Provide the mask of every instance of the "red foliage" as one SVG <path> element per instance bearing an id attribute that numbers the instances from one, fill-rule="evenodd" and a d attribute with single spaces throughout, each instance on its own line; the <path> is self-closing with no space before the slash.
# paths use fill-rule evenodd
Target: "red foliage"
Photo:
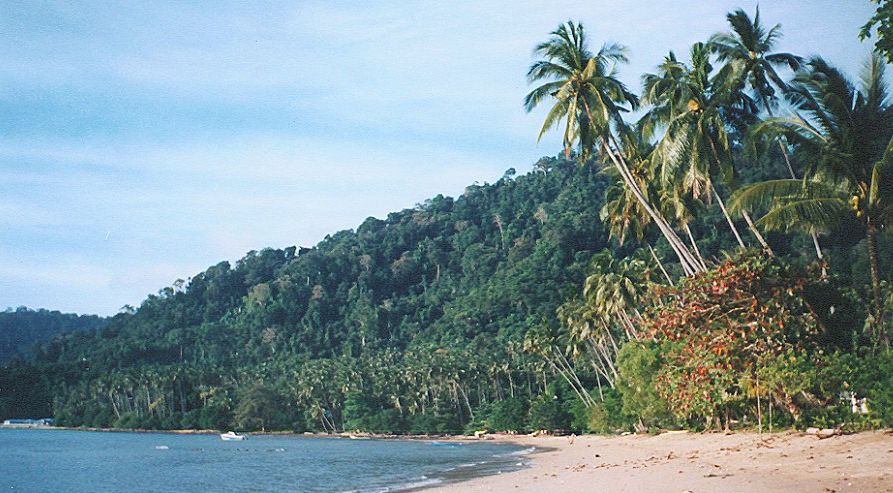
<path id="1" fill-rule="evenodd" d="M 669 402 L 672 410 L 680 417 L 702 416 L 708 418 L 716 415 L 719 407 L 746 396 L 748 390 L 742 387 L 742 381 L 754 374 L 758 358 L 768 354 L 778 354 L 810 344 L 817 331 L 815 319 L 800 296 L 808 280 L 805 276 L 757 254 L 748 254 L 729 260 L 703 274 L 687 279 L 677 287 L 664 287 L 656 294 L 661 300 L 644 317 L 643 332 L 647 337 L 661 344 L 664 363 L 658 377 L 659 391 Z"/>

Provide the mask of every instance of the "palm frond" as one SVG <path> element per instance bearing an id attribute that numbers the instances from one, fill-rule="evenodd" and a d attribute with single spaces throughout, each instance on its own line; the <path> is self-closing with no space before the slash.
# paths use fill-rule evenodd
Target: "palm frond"
<path id="1" fill-rule="evenodd" d="M 735 192 L 729 202 L 729 208 L 736 212 L 744 210 L 766 210 L 778 203 L 787 201 L 820 197 L 832 197 L 846 200 L 846 193 L 838 188 L 821 182 L 806 181 L 799 179 L 779 179 L 760 182 L 748 185 Z"/>
<path id="2" fill-rule="evenodd" d="M 787 201 L 774 207 L 765 215 L 756 221 L 757 225 L 770 230 L 799 230 L 811 233 L 819 233 L 826 232 L 846 216 L 852 216 L 848 201 L 833 197 L 818 197 Z"/>

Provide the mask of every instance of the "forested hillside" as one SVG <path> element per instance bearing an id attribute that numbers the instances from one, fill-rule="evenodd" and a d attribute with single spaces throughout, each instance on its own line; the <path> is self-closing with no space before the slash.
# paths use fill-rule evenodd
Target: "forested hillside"
<path id="1" fill-rule="evenodd" d="M 260 427 L 338 429 L 366 424 L 356 420 L 377 420 L 372 429 L 458 432 L 480 404 L 510 396 L 539 394 L 543 385 L 542 363 L 521 351 L 527 328 L 553 319 L 556 307 L 579 288 L 594 253 L 607 246 L 607 236 L 598 218 L 606 181 L 596 170 L 563 160 L 544 157 L 530 174 L 515 178 L 513 169 L 494 185 L 471 186 L 457 199 L 440 196 L 382 219 L 369 218 L 354 231 L 337 232 L 312 248 L 267 249 L 249 253 L 233 265 L 223 262 L 151 296 L 130 313 L 119 313 L 101 330 L 68 333 L 39 348 L 37 361 L 47 384 L 45 405 L 55 396 L 54 412 L 61 423 L 73 425 L 167 427 Z M 14 407 L 4 409 L 3 416 L 15 413 Z"/>
<path id="2" fill-rule="evenodd" d="M 37 343 L 47 341 L 55 335 L 64 332 L 84 330 L 92 330 L 102 326 L 105 322 L 104 318 L 92 315 L 63 314 L 57 311 L 51 311 L 44 309 L 34 310 L 23 307 L 19 307 L 14 310 L 8 309 L 0 313 L 0 364 L 15 358 L 31 358 L 33 346 Z"/>

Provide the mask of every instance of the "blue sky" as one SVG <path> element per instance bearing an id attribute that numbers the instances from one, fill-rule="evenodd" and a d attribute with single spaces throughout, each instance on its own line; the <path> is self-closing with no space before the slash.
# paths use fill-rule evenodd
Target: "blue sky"
<path id="1" fill-rule="evenodd" d="M 724 14 L 740 6 L 752 13 L 756 1 L 621 0 L 480 2 L 476 1 L 424 2 L 307 1 L 289 2 L 45 2 L 5 0 L 0 11 L 0 307 L 24 305 L 85 313 L 113 314 L 124 304 L 138 305 L 145 296 L 224 259 L 234 261 L 252 249 L 314 244 L 327 234 L 411 206 L 437 194 L 458 195 L 468 183 L 497 180 L 510 166 L 524 173 L 541 156 L 559 152 L 557 135 L 534 141 L 543 113 L 525 114 L 520 103 L 528 88 L 524 78 L 533 46 L 565 19 L 583 20 L 593 42 L 616 41 L 628 45 L 632 62 L 621 69 L 621 78 L 638 91 L 640 74 L 655 67 L 670 48 L 684 54 L 690 44 L 726 28 Z M 868 0 L 762 1 L 763 21 L 784 24 L 780 49 L 805 55 L 818 53 L 855 75 L 871 48 L 855 36 L 873 9 Z"/>

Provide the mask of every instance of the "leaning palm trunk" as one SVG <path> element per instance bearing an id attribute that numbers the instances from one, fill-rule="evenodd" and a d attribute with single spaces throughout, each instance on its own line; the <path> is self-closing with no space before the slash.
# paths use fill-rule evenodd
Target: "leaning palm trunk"
<path id="1" fill-rule="evenodd" d="M 647 247 L 658 266 L 670 285 L 674 287 L 674 282 L 664 267 L 662 263 L 654 250 L 651 245 L 646 242 Z"/>
<path id="2" fill-rule="evenodd" d="M 818 238 L 817 233 L 813 232 L 809 232 L 814 245 L 817 257 L 822 265 L 821 269 L 823 278 L 827 278 L 827 270 L 823 262 L 824 257 Z M 777 140 L 790 175 L 792 179 L 798 179 L 793 169 L 790 159 L 786 144 L 782 140 Z M 772 116 L 771 108 L 767 107 L 769 116 Z"/>
<path id="3" fill-rule="evenodd" d="M 742 239 L 734 223 L 725 206 L 724 202 L 715 187 L 711 181 L 710 187 L 724 216 L 740 247 L 744 248 L 745 244 Z"/>
<path id="4" fill-rule="evenodd" d="M 867 231 L 866 236 L 870 267 L 870 271 L 874 306 L 874 337 L 876 341 L 881 347 L 886 348 L 890 345 L 885 328 L 884 317 L 883 303 L 881 294 L 877 247 L 876 241 L 877 227 L 870 216 L 866 218 Z"/>
<path id="5" fill-rule="evenodd" d="M 577 376 L 576 372 L 564 356 L 559 350 L 553 348 L 554 357 L 548 361 L 552 366 L 565 380 L 572 388 L 583 404 L 588 408 L 596 404 L 594 400 L 589 394 Z"/>
<path id="6" fill-rule="evenodd" d="M 670 226 L 663 216 L 653 208 L 634 179 L 622 155 L 608 144 L 608 140 L 614 141 L 613 137 L 609 135 L 603 145 L 603 149 L 615 166 L 627 186 L 655 223 L 677 255 L 686 275 L 693 275 L 704 270 L 699 264 L 697 260 L 684 243 Z"/>
<path id="7" fill-rule="evenodd" d="M 749 228 L 763 248 L 773 257 L 774 253 L 765 240 L 753 222 L 749 214 L 746 210 L 742 209 L 742 215 L 747 223 Z M 724 203 L 711 180 L 711 188 L 723 213 L 725 216 L 740 246 L 745 247 L 740 235 L 725 207 Z M 712 139 L 709 139 L 711 148 L 713 155 L 717 162 L 721 162 L 715 144 Z"/>
<path id="8" fill-rule="evenodd" d="M 689 240 L 701 266 L 705 270 L 707 269 L 705 261 L 698 247 L 691 230 L 689 224 L 685 223 L 684 228 L 688 236 Z"/>
<path id="9" fill-rule="evenodd" d="M 768 244 L 764 238 L 755 225 L 747 210 L 742 210 L 742 215 L 747 223 L 750 229 L 764 249 L 769 255 L 775 257 L 774 252 Z"/>

